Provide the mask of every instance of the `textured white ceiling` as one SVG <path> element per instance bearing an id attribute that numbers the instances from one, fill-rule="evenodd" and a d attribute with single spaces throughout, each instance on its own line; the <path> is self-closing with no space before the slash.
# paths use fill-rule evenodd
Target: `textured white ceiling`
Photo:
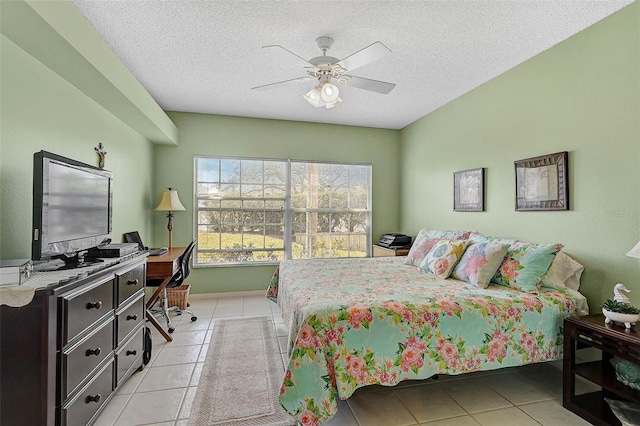
<path id="1" fill-rule="evenodd" d="M 432 1 L 337 1 L 131 0 L 115 1 L 93 0 L 72 0 L 127 67 L 163 109 L 167 110 L 400 129 L 456 98 L 589 26 L 629 4 L 633 0 L 594 0 Z M 281 61 L 271 52 L 260 48 L 264 45 L 278 44 L 307 59 L 320 55 L 314 39 L 325 34 L 336 41 L 328 54 L 341 59 L 376 41 L 381 41 L 393 51 L 392 55 L 353 71 L 353 75 L 396 83 L 395 89 L 387 95 L 340 86 L 343 103 L 332 109 L 314 108 L 301 97 L 314 85 L 314 81 L 296 82 L 265 91 L 252 91 L 251 87 L 307 75 L 303 69 Z"/>

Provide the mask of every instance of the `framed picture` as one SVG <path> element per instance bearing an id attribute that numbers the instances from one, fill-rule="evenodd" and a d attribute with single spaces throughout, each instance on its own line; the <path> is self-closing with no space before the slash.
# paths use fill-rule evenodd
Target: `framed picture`
<path id="1" fill-rule="evenodd" d="M 454 172 L 454 211 L 481 212 L 485 210 L 484 201 L 484 168 L 478 168 L 458 172 Z"/>
<path id="2" fill-rule="evenodd" d="M 516 189 L 516 211 L 569 210 L 568 175 L 568 151 L 515 161 Z"/>

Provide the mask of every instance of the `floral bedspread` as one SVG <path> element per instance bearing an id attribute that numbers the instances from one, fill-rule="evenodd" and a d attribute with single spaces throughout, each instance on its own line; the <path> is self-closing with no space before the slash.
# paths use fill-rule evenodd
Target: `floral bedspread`
<path id="1" fill-rule="evenodd" d="M 457 374 L 553 360 L 562 356 L 562 320 L 577 310 L 578 300 L 575 294 L 556 290 L 534 294 L 521 292 L 502 286 L 494 286 L 484 289 L 453 279 L 441 280 L 404 264 L 401 257 L 382 257 L 380 258 L 296 260 L 282 262 L 273 277 L 266 295 L 281 306 L 285 323 L 289 330 L 290 358 L 281 387 L 280 400 L 283 407 L 303 425 L 317 425 L 329 419 L 337 410 L 336 397 L 346 399 L 358 388 L 373 384 L 394 385 L 403 380 L 428 378 L 435 374 Z"/>

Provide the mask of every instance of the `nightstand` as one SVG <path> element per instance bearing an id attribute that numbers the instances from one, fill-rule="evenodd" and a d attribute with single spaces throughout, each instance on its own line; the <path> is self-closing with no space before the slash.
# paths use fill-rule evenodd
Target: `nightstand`
<path id="1" fill-rule="evenodd" d="M 614 355 L 640 365 L 640 335 L 636 329 L 640 323 L 627 331 L 623 325 L 604 324 L 604 315 L 597 314 L 580 317 L 569 317 L 564 320 L 563 400 L 563 406 L 588 421 L 595 425 L 619 425 L 620 423 L 612 412 L 604 397 L 636 403 L 640 403 L 640 391 L 635 390 L 617 380 L 614 368 L 609 361 Z M 602 360 L 576 364 L 576 346 L 578 342 L 583 346 L 596 348 L 602 351 Z M 575 396 L 575 385 L 577 375 L 601 387 L 600 391 Z"/>
<path id="2" fill-rule="evenodd" d="M 411 248 L 388 248 L 377 245 L 373 245 L 373 257 L 385 257 L 402 256 L 406 256 Z"/>

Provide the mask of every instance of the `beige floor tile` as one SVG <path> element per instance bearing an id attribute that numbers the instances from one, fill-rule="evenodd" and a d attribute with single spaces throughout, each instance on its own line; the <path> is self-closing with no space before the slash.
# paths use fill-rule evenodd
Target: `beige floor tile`
<path id="1" fill-rule="evenodd" d="M 554 401 L 544 401 L 542 402 L 518 406 L 519 408 L 535 420 L 544 426 L 556 426 L 560 425 L 565 426 L 587 426 L 591 424 L 587 422 L 573 413 L 563 408 L 560 402 Z"/>
<path id="2" fill-rule="evenodd" d="M 201 309 L 209 309 L 213 310 L 217 306 L 218 300 L 217 298 L 204 299 L 202 298 L 189 297 L 189 304 L 188 308 Z"/>
<path id="3" fill-rule="evenodd" d="M 227 307 L 242 307 L 244 303 L 244 298 L 240 297 L 237 297 L 233 298 L 222 298 L 218 300 L 216 307 L 216 309 Z"/>
<path id="4" fill-rule="evenodd" d="M 403 405 L 399 399 L 391 392 L 366 392 L 353 395 L 347 402 L 360 426 L 399 426 L 416 425 L 417 421 Z"/>
<path id="5" fill-rule="evenodd" d="M 512 406 L 512 404 L 486 385 L 480 379 L 471 379 L 467 380 L 461 380 L 445 382 L 441 385 L 447 394 L 470 414 L 485 411 L 493 410 Z"/>
<path id="6" fill-rule="evenodd" d="M 534 384 L 541 388 L 555 398 L 562 398 L 562 372 L 552 366 L 543 363 L 539 364 L 527 365 L 520 369 L 518 373 Z"/>
<path id="7" fill-rule="evenodd" d="M 181 364 L 194 363 L 198 360 L 199 352 L 200 354 L 201 345 L 194 345 L 190 346 L 182 346 L 172 347 L 166 346 L 158 352 L 157 356 L 152 364 L 150 363 L 151 368 L 152 367 Z"/>
<path id="8" fill-rule="evenodd" d="M 209 345 L 208 343 L 203 345 L 199 355 L 197 362 L 204 362 L 206 359 L 207 354 L 208 354 Z"/>
<path id="9" fill-rule="evenodd" d="M 478 413 L 472 415 L 478 423 L 484 426 L 539 426 L 539 423 L 534 420 L 525 413 L 516 407 L 508 408 Z"/>
<path id="10" fill-rule="evenodd" d="M 191 407 L 198 387 L 189 387 L 185 395 L 178 417 L 180 419 L 188 419 L 191 411 Z"/>
<path id="11" fill-rule="evenodd" d="M 275 326 L 276 335 L 280 337 L 281 336 L 288 336 L 288 331 L 284 324 L 285 323 L 276 323 Z"/>
<path id="12" fill-rule="evenodd" d="M 479 379 L 484 383 L 500 394 L 503 397 L 515 405 L 530 403 L 553 399 L 553 395 L 545 391 L 541 388 L 525 379 L 520 375 L 515 372 L 511 372 L 506 374 L 487 376 Z"/>
<path id="13" fill-rule="evenodd" d="M 338 400 L 337 402 L 338 406 L 338 410 L 336 414 L 329 420 L 322 425 L 324 426 L 359 426 L 357 421 L 354 416 L 349 406 L 346 401 Z"/>
<path id="14" fill-rule="evenodd" d="M 205 363 L 198 362 L 195 366 L 191 379 L 189 383 L 189 386 L 197 386 L 199 382 L 202 371 L 204 364 Z"/>
<path id="15" fill-rule="evenodd" d="M 203 344 L 207 331 L 208 330 L 184 331 L 176 329 L 176 331 L 172 334 L 173 340 L 171 343 L 171 347 L 180 346 L 199 345 Z"/>
<path id="16" fill-rule="evenodd" d="M 464 409 L 460 406 L 447 394 L 436 385 L 425 384 L 425 385 L 407 387 L 391 390 L 396 396 L 407 408 L 412 415 L 420 422 L 426 422 L 453 417 L 460 416 L 467 414 Z"/>
<path id="17" fill-rule="evenodd" d="M 192 376 L 195 365 L 195 363 L 190 364 L 170 365 L 169 366 L 155 367 L 150 368 L 146 375 L 141 382 L 136 391 L 139 392 L 145 392 L 184 387 L 188 386 Z"/>
<path id="18" fill-rule="evenodd" d="M 142 371 L 138 371 L 134 372 L 132 376 L 123 384 L 117 389 L 117 394 L 131 394 L 135 392 L 138 386 L 142 380 L 149 370 L 149 366 L 146 366 Z"/>
<path id="19" fill-rule="evenodd" d="M 271 308 L 272 313 L 277 314 L 281 314 L 282 311 L 281 310 L 279 306 L 275 302 L 271 302 L 270 308 Z"/>
<path id="20" fill-rule="evenodd" d="M 198 309 L 194 308 L 192 310 L 191 306 L 189 309 L 192 313 L 196 318 L 197 316 L 198 320 L 203 319 L 208 319 L 212 318 L 213 315 L 212 315 L 214 311 L 208 308 L 200 309 L 199 307 Z"/>
<path id="21" fill-rule="evenodd" d="M 177 419 L 178 413 L 186 392 L 186 388 L 175 389 L 150 392 L 145 392 L 133 394 L 129 400 L 116 423 L 117 426 L 130 426 L 154 423 L 174 421 Z"/>
<path id="22" fill-rule="evenodd" d="M 111 426 L 115 424 L 122 411 L 126 405 L 132 394 L 123 394 L 121 395 L 114 395 L 98 418 L 94 424 L 94 426 Z"/>
<path id="23" fill-rule="evenodd" d="M 175 324 L 176 332 L 184 332 L 200 330 L 207 330 L 211 321 L 211 318 L 199 318 L 195 321 L 191 321 L 189 315 L 185 315 Z"/>
<path id="24" fill-rule="evenodd" d="M 421 425 L 438 426 L 477 426 L 480 424 L 472 417 L 468 415 L 467 416 L 463 416 L 426 423 L 421 423 Z"/>
<path id="25" fill-rule="evenodd" d="M 213 313 L 212 318 L 239 317 L 243 316 L 243 309 L 242 304 L 238 306 L 222 307 L 217 307 Z"/>

